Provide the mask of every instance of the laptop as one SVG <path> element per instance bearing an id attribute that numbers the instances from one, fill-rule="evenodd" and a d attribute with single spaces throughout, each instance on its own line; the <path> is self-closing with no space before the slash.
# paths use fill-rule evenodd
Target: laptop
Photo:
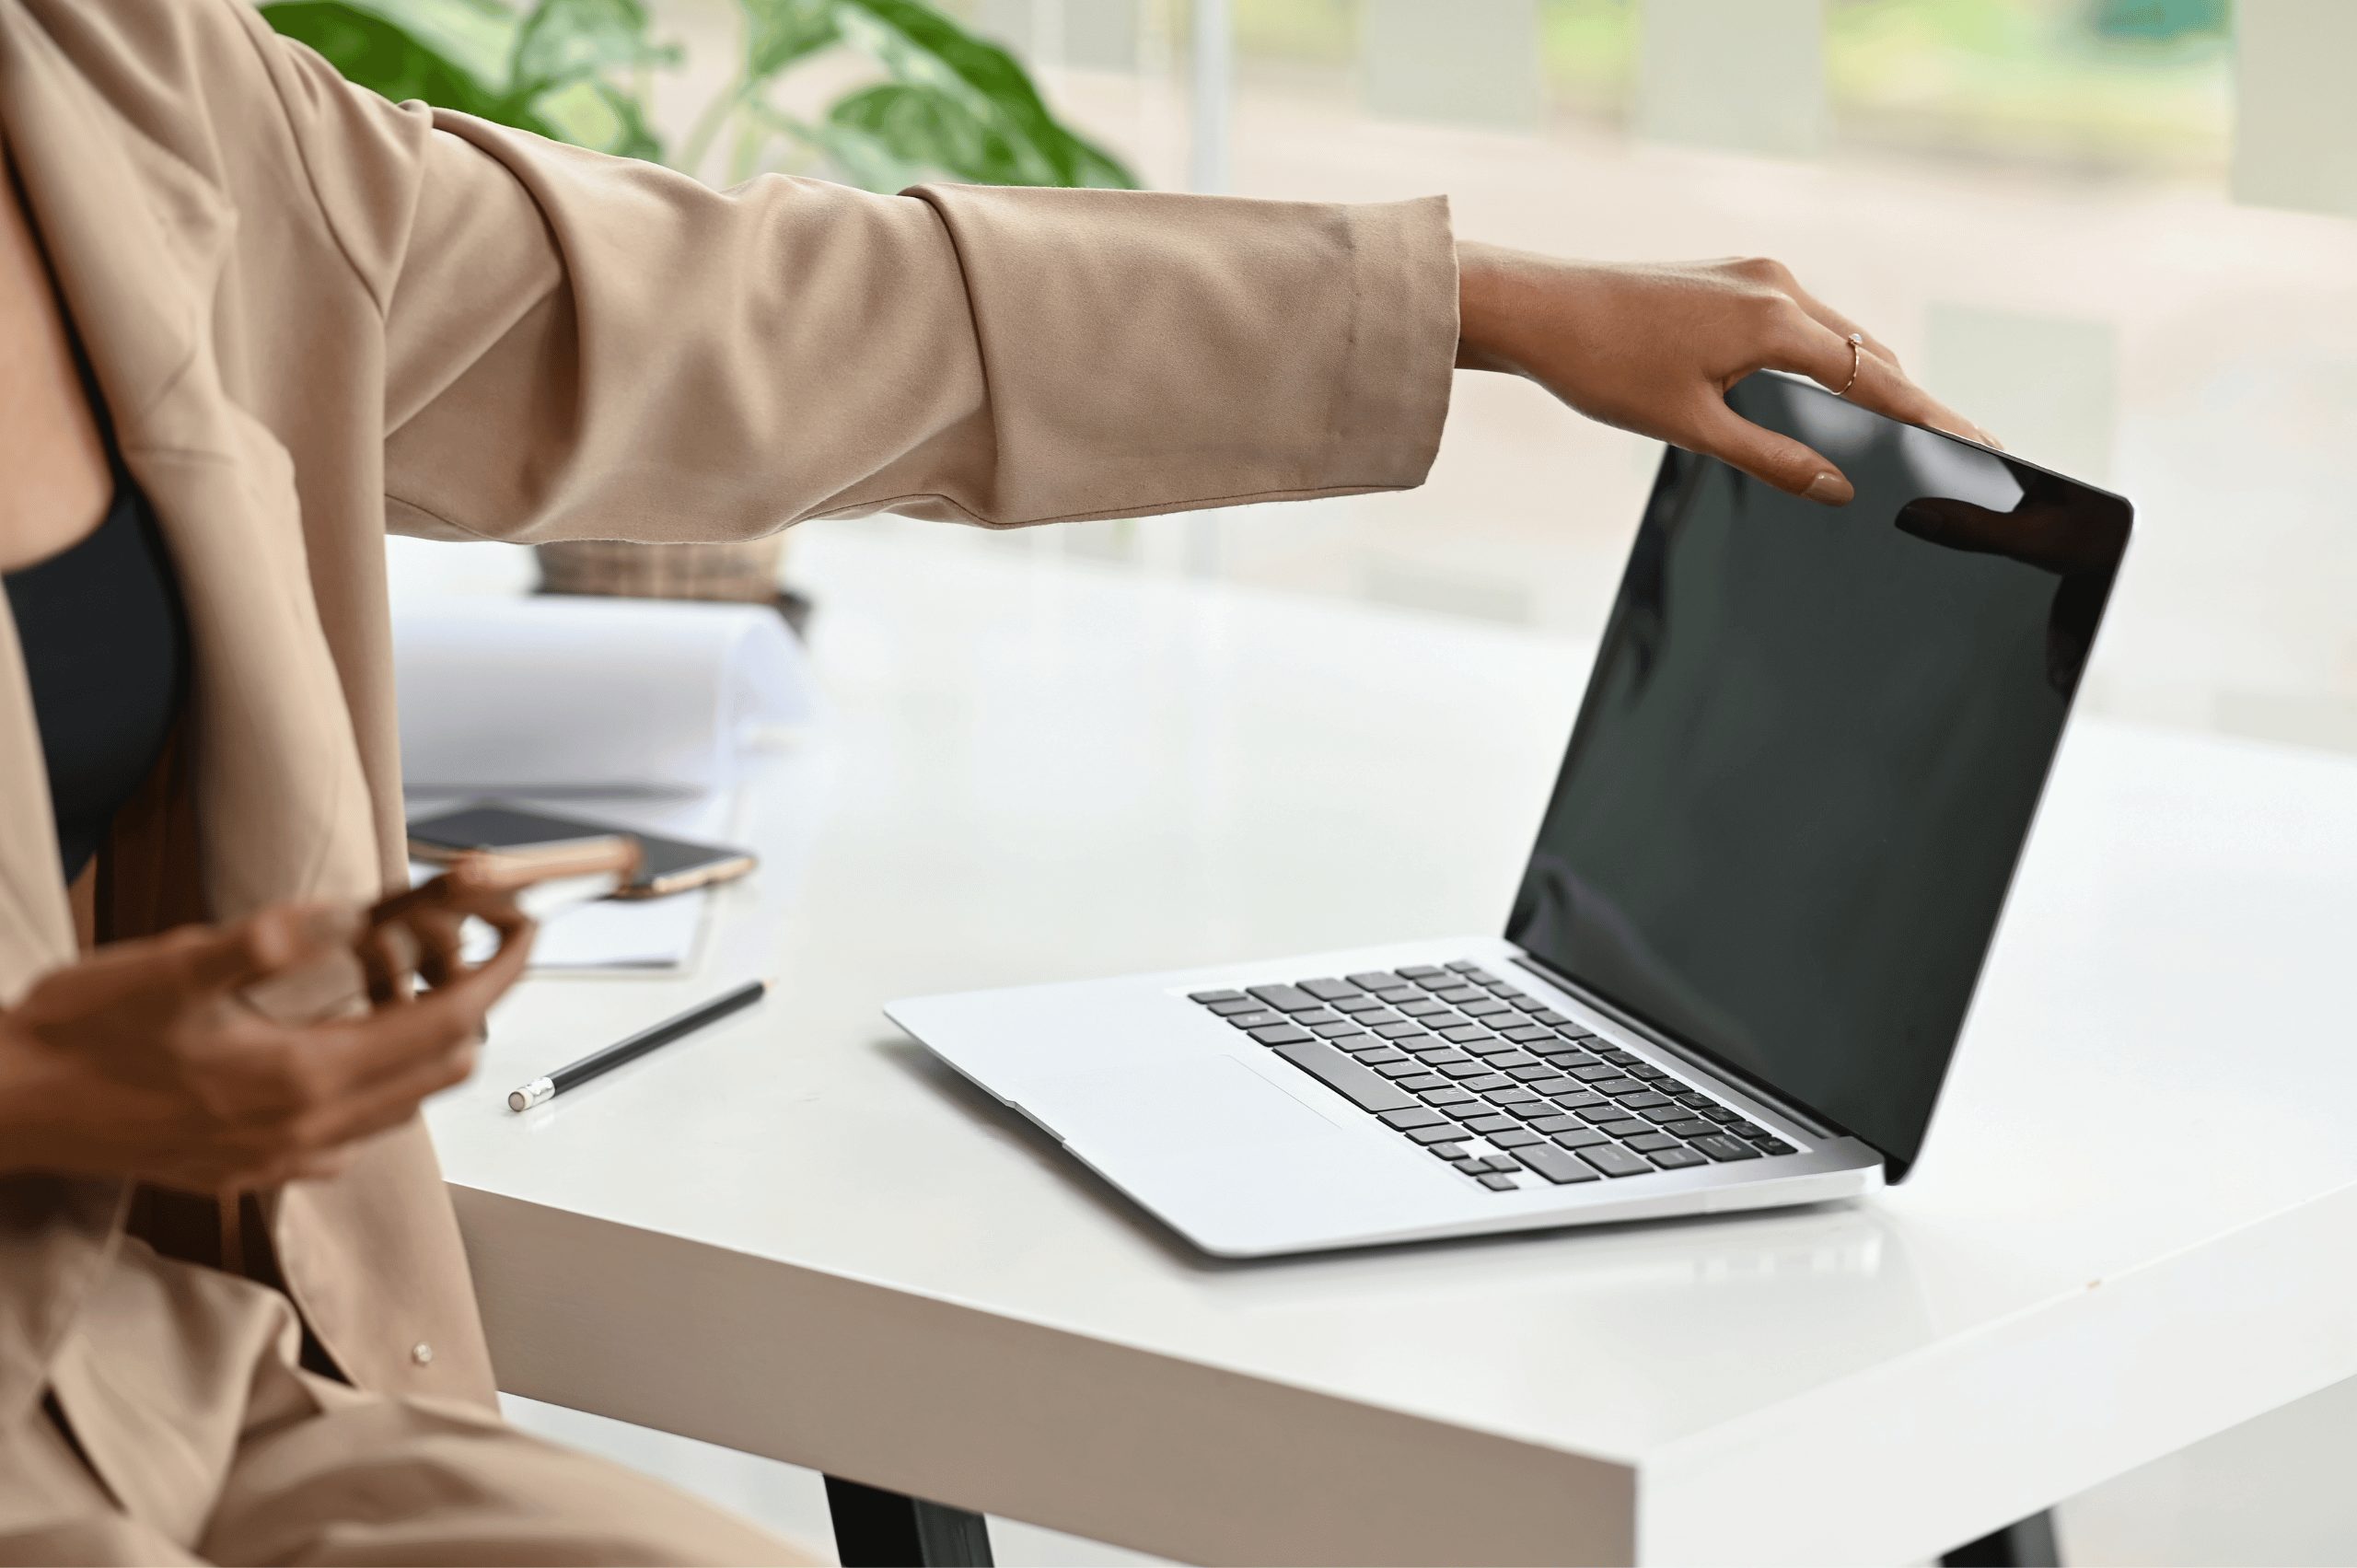
<path id="1" fill-rule="evenodd" d="M 1854 502 L 1833 509 L 1785 495 L 1712 459 L 1669 449 L 1648 500 L 1570 742 L 1503 933 L 902 1001 L 888 1016 L 958 1072 L 1042 1127 L 1075 1158 L 1205 1252 L 1231 1258 L 1844 1200 L 1903 1179 L 1917 1160 L 2131 529 L 2126 501 L 1993 449 L 1877 416 L 1799 379 L 1762 372 L 1727 394 L 1736 412 L 1813 445 L 1854 482 Z"/>

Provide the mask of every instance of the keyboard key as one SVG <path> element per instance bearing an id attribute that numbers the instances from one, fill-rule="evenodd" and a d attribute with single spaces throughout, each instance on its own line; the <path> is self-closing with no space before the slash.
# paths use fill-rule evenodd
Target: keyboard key
<path id="1" fill-rule="evenodd" d="M 1697 1111 L 1701 1111 L 1713 1103 L 1709 1098 L 1690 1090 L 1678 1093 L 1673 1096 L 1681 1105 Z"/>
<path id="2" fill-rule="evenodd" d="M 1434 990 L 1433 993 L 1435 999 L 1452 1005 L 1458 1005 L 1481 1001 L 1486 998 L 1486 993 L 1478 988 L 1468 986 L 1452 986 Z"/>
<path id="3" fill-rule="evenodd" d="M 1552 1134 L 1555 1143 L 1562 1147 L 1574 1151 L 1603 1144 L 1609 1142 L 1606 1135 L 1591 1128 L 1578 1127 L 1573 1129 Z"/>
<path id="4" fill-rule="evenodd" d="M 1304 1026 L 1321 1037 L 1331 1037 L 1362 1032 L 1354 1020 L 1345 1017 L 1337 1017 L 1327 1021 L 1307 1023 Z"/>
<path id="5" fill-rule="evenodd" d="M 1485 1053 L 1486 1058 L 1494 1068 L 1503 1071 L 1511 1071 L 1517 1068 L 1545 1065 L 1526 1052 L 1517 1050 L 1513 1051 Z M 1551 1076 L 1554 1071 L 1550 1068 L 1546 1070 Z"/>
<path id="6" fill-rule="evenodd" d="M 1448 1080 L 1425 1071 L 1411 1076 L 1396 1077 L 1395 1081 L 1402 1087 L 1421 1095 L 1424 1090 L 1445 1086 Z"/>
<path id="7" fill-rule="evenodd" d="M 1309 1040 L 1314 1038 L 1309 1032 L 1287 1024 L 1277 1024 L 1248 1031 L 1252 1038 L 1265 1045 L 1276 1046 Z"/>
<path id="8" fill-rule="evenodd" d="M 1240 996 L 1236 999 L 1212 1004 L 1209 1008 L 1214 1015 L 1225 1017 L 1231 1017 L 1239 1014 L 1261 1009 L 1258 1000 Z"/>
<path id="9" fill-rule="evenodd" d="M 1337 1021 L 1341 1016 L 1326 1006 L 1321 1005 L 1316 1008 L 1289 1015 L 1291 1020 L 1304 1027 L 1309 1027 L 1317 1023 Z"/>
<path id="10" fill-rule="evenodd" d="M 1535 1014 L 1548 1010 L 1545 1004 L 1530 997 L 1517 993 L 1509 1000 L 1515 1008 L 1526 1014 Z"/>
<path id="11" fill-rule="evenodd" d="M 1601 1046 L 1592 1049 L 1602 1059 L 1625 1068 L 1643 1064 L 1642 1059 L 1625 1051 L 1611 1046 Z"/>
<path id="12" fill-rule="evenodd" d="M 1620 1097 L 1620 1102 L 1625 1109 L 1640 1112 L 1649 1109 L 1671 1106 L 1671 1101 L 1657 1093 L 1642 1092 Z"/>
<path id="13" fill-rule="evenodd" d="M 1393 1037 L 1390 1042 L 1402 1051 L 1411 1051 L 1444 1047 L 1445 1043 L 1437 1037 L 1429 1033 L 1419 1032 Z"/>
<path id="14" fill-rule="evenodd" d="M 1189 999 L 1193 1002 L 1209 1005 L 1247 1000 L 1241 992 L 1223 989 L 1203 991 L 1189 993 Z"/>
<path id="15" fill-rule="evenodd" d="M 1466 1157 L 1464 1146 L 1461 1143 L 1440 1143 L 1427 1145 L 1427 1151 L 1454 1163 Z"/>
<path id="16" fill-rule="evenodd" d="M 1471 1061 L 1455 1048 L 1438 1040 L 1425 1044 L 1401 1042 L 1403 1050 L 1437 1069 L 1444 1065 L 1464 1063 Z"/>
<path id="17" fill-rule="evenodd" d="M 1594 1106 L 1582 1106 L 1577 1108 L 1576 1114 L 1584 1121 L 1593 1124 L 1619 1121 L 1625 1119 L 1625 1114 L 1619 1107 L 1608 1102 L 1602 1102 Z"/>
<path id="18" fill-rule="evenodd" d="M 1520 1066 L 1504 1067 L 1509 1075 L 1526 1083 L 1550 1079 L 1557 1075 L 1550 1065 L 1541 1063 L 1531 1062 Z M 1494 1068 L 1504 1066 L 1504 1059 L 1492 1059 L 1491 1065 Z"/>
<path id="19" fill-rule="evenodd" d="M 1513 1011 L 1509 1005 L 1492 998 L 1466 1004 L 1462 1010 L 1467 1016 L 1474 1017 L 1487 1017 L 1498 1015 L 1511 1015 Z"/>
<path id="20" fill-rule="evenodd" d="M 1622 1120 L 1598 1123 L 1598 1130 L 1617 1138 L 1624 1138 L 1654 1131 L 1650 1124 L 1639 1120 Z"/>
<path id="21" fill-rule="evenodd" d="M 1533 1120 L 1530 1124 L 1534 1130 L 1551 1135 L 1580 1129 L 1585 1125 L 1575 1117 L 1564 1114 L 1558 1110 Z"/>
<path id="22" fill-rule="evenodd" d="M 1566 1026 L 1572 1024 L 1572 1020 L 1558 1012 L 1549 1009 L 1542 1009 L 1531 1015 L 1539 1022 L 1551 1026 Z"/>
<path id="23" fill-rule="evenodd" d="M 1662 1130 L 1682 1138 L 1693 1138 L 1715 1134 L 1719 1130 L 1716 1124 L 1701 1119 L 1688 1119 L 1666 1123 Z"/>
<path id="24" fill-rule="evenodd" d="M 1618 1116 L 1617 1109 L 1610 1109 L 1610 1103 L 1600 1097 L 1586 1094 L 1550 1096 L 1564 1110 L 1584 1113 L 1592 1109 L 1608 1109 L 1610 1116 Z"/>
<path id="25" fill-rule="evenodd" d="M 1516 1150 L 1515 1155 L 1519 1160 L 1553 1184 L 1570 1184 L 1597 1179 L 1596 1172 L 1577 1157 L 1552 1144 L 1540 1144 Z"/>
<path id="26" fill-rule="evenodd" d="M 1371 1058 L 1359 1058 L 1361 1062 L 1371 1066 L 1383 1076 L 1389 1079 L 1401 1080 L 1429 1076 L 1437 1078 L 1437 1074 L 1430 1074 L 1422 1063 L 1408 1059 L 1391 1063 L 1379 1063 Z"/>
<path id="27" fill-rule="evenodd" d="M 1730 1162 L 1761 1157 L 1759 1152 L 1736 1139 L 1721 1134 L 1696 1139 L 1693 1145 L 1716 1161 Z"/>
<path id="28" fill-rule="evenodd" d="M 1645 1159 L 1615 1144 L 1600 1144 L 1579 1151 L 1578 1157 L 1589 1163 L 1608 1177 L 1624 1177 L 1650 1173 L 1655 1167 Z"/>
<path id="29" fill-rule="evenodd" d="M 1435 1070 L 1452 1079 L 1465 1080 L 1490 1074 L 1490 1070 L 1486 1064 L 1476 1061 L 1460 1063 L 1438 1064 Z"/>
<path id="30" fill-rule="evenodd" d="M 1542 1120 L 1552 1120 L 1560 1116 L 1561 1112 L 1550 1102 L 1542 1099 L 1533 1099 L 1527 1102 L 1516 1102 L 1504 1107 L 1508 1113 L 1533 1123 Z"/>
<path id="31" fill-rule="evenodd" d="M 1702 1155 L 1682 1145 L 1651 1152 L 1648 1156 L 1656 1166 L 1666 1168 L 1675 1168 L 1709 1164 Z"/>
<path id="32" fill-rule="evenodd" d="M 1522 1024 L 1504 1027 L 1500 1030 L 1505 1038 L 1524 1045 L 1533 1045 L 1552 1040 L 1554 1037 L 1551 1031 L 1535 1025 Z M 1467 1012 L 1471 1013 L 1474 1009 L 1469 1008 Z"/>
<path id="33" fill-rule="evenodd" d="M 1386 1004 L 1396 1005 L 1419 999 L 1422 993 L 1411 988 L 1404 986 L 1393 989 L 1376 991 L 1370 993 Z"/>
<path id="34" fill-rule="evenodd" d="M 1351 983 L 1371 992 L 1399 988 L 1401 977 L 1392 971 L 1359 971 L 1346 977 Z"/>
<path id="35" fill-rule="evenodd" d="M 1461 1129 L 1445 1121 L 1438 1124 L 1403 1130 L 1407 1137 L 1412 1142 L 1421 1145 L 1429 1145 L 1462 1140 L 1465 1135 Z"/>
<path id="36" fill-rule="evenodd" d="M 1439 1030 L 1441 1038 L 1461 1045 L 1476 1041 L 1486 1041 L 1493 1038 L 1489 1031 L 1477 1025 L 1462 1024 L 1455 1027 L 1444 1028 Z"/>
<path id="37" fill-rule="evenodd" d="M 1422 1025 L 1414 1021 L 1403 1020 L 1399 1022 L 1377 1024 L 1372 1031 L 1384 1038 L 1394 1039 L 1427 1033 Z"/>
<path id="38" fill-rule="evenodd" d="M 1227 1022 L 1237 1028 L 1249 1029 L 1285 1021 L 1285 1015 L 1275 1011 L 1256 1006 L 1252 1011 L 1223 1015 Z"/>
<path id="39" fill-rule="evenodd" d="M 1428 977 L 1439 977 L 1445 972 L 1439 966 L 1424 965 L 1414 966 L 1401 966 L 1396 972 L 1404 979 L 1416 980 Z"/>
<path id="40" fill-rule="evenodd" d="M 1411 1017 L 1427 1017 L 1434 1015 L 1454 1016 L 1453 1011 L 1445 1004 L 1424 997 L 1400 1004 L 1399 1011 Z"/>
<path id="41" fill-rule="evenodd" d="M 1417 1103 L 1410 1094 L 1393 1086 L 1364 1066 L 1323 1043 L 1307 1040 L 1275 1047 L 1275 1054 L 1307 1072 L 1364 1110 L 1375 1113 L 1404 1109 Z"/>
<path id="42" fill-rule="evenodd" d="M 1670 1104 L 1665 1106 L 1643 1109 L 1639 1113 L 1643 1119 L 1659 1125 L 1685 1120 L 1689 1115 L 1684 1108 Z"/>
<path id="43" fill-rule="evenodd" d="M 1510 1086 L 1505 1088 L 1491 1092 L 1488 1098 L 1494 1103 L 1503 1106 L 1518 1103 L 1543 1103 L 1540 1097 L 1519 1086 Z"/>
<path id="44" fill-rule="evenodd" d="M 1286 1013 L 1307 1011 L 1321 1006 L 1320 1001 L 1299 988 L 1289 984 L 1248 987 L 1248 994 L 1260 999 L 1271 1008 Z"/>
<path id="45" fill-rule="evenodd" d="M 1620 1068 L 1605 1063 L 1596 1063 L 1572 1069 L 1570 1075 L 1582 1081 L 1592 1083 L 1606 1079 L 1619 1078 L 1622 1076 Z"/>
<path id="46" fill-rule="evenodd" d="M 1439 1125 L 1451 1125 L 1446 1118 L 1426 1107 L 1411 1106 L 1383 1113 L 1379 1118 L 1386 1125 L 1403 1132 L 1413 1129 Z"/>
<path id="47" fill-rule="evenodd" d="M 1537 1093 L 1550 1097 L 1579 1094 L 1584 1086 L 1573 1079 L 1559 1074 L 1527 1080 L 1529 1086 Z"/>
<path id="48" fill-rule="evenodd" d="M 1448 963 L 1444 967 L 1452 971 L 1480 976 L 1483 972 L 1478 963 L 1469 960 L 1460 960 Z"/>
<path id="49" fill-rule="evenodd" d="M 1312 996 L 1329 1002 L 1361 993 L 1361 988 L 1339 979 L 1322 978 L 1303 981 L 1298 988 Z"/>
<path id="50" fill-rule="evenodd" d="M 1380 1051 L 1390 1051 L 1393 1043 L 1368 1034 L 1329 1037 L 1329 1042 L 1354 1055 L 1362 1055 Z"/>
<path id="51" fill-rule="evenodd" d="M 1482 1185 L 1494 1191 L 1512 1191 L 1518 1188 L 1519 1183 L 1515 1177 L 1499 1172 L 1486 1172 L 1476 1178 Z"/>
<path id="52" fill-rule="evenodd" d="M 1715 1122 L 1743 1124 L 1744 1117 L 1730 1108 L 1714 1103 L 1702 1111 L 1703 1115 Z"/>
<path id="53" fill-rule="evenodd" d="M 1479 1098 L 1453 1085 L 1445 1084 L 1440 1086 L 1425 1090 L 1413 1091 L 1429 1106 L 1444 1108 L 1454 1105 L 1472 1105 L 1481 1103 Z"/>
<path id="54" fill-rule="evenodd" d="M 1660 1132 L 1649 1132 L 1627 1139 L 1627 1146 L 1635 1151 L 1648 1155 L 1666 1149 L 1679 1146 L 1679 1140 Z"/>
<path id="55" fill-rule="evenodd" d="M 1362 1014 L 1370 1011 L 1383 1009 L 1384 1005 L 1376 997 L 1361 994 L 1335 999 L 1331 1005 L 1338 1011 L 1350 1015 Z"/>
<path id="56" fill-rule="evenodd" d="M 1541 1135 L 1527 1130 L 1515 1129 L 1487 1134 L 1487 1141 L 1493 1146 L 1504 1149 L 1516 1149 L 1527 1146 L 1543 1145 L 1547 1143 Z"/>
<path id="57" fill-rule="evenodd" d="M 1395 1050 L 1387 1049 L 1377 1051 L 1354 1053 L 1357 1061 L 1367 1067 L 1376 1068 L 1390 1065 L 1410 1064 L 1414 1065 L 1411 1059 Z"/>
<path id="58" fill-rule="evenodd" d="M 1794 1152 L 1794 1146 L 1780 1139 L 1771 1136 L 1759 1141 L 1754 1144 L 1765 1156 L 1779 1156 Z"/>
<path id="59" fill-rule="evenodd" d="M 1515 1130 L 1519 1124 L 1515 1119 L 1500 1113 L 1493 1112 L 1470 1118 L 1464 1122 L 1469 1131 L 1485 1135 L 1491 1132 Z"/>
<path id="60" fill-rule="evenodd" d="M 1644 1093 L 1643 1086 L 1635 1080 L 1622 1076 L 1589 1080 L 1590 1086 L 1596 1092 L 1617 1098 L 1626 1095 Z"/>
<path id="61" fill-rule="evenodd" d="M 1513 1086 L 1513 1080 L 1500 1074 L 1487 1073 L 1480 1076 L 1460 1081 L 1463 1086 L 1477 1093 L 1486 1093 Z"/>
<path id="62" fill-rule="evenodd" d="M 1478 1040 L 1461 1042 L 1461 1048 L 1469 1053 L 1489 1059 L 1515 1053 L 1520 1049 L 1511 1042 L 1490 1037 Z"/>

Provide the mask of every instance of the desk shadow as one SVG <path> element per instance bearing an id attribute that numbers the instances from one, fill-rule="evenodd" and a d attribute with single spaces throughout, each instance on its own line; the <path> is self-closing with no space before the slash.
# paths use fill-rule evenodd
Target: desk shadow
<path id="1" fill-rule="evenodd" d="M 1205 1254 L 1067 1151 L 1052 1134 L 904 1036 L 875 1040 L 878 1053 L 1031 1154 L 1037 1166 L 1086 1197 L 1092 1205 L 1181 1269 L 1206 1279 L 1287 1281 L 1329 1277 L 1348 1283 L 1379 1271 L 1387 1284 L 1400 1284 L 1403 1263 L 1411 1276 L 1434 1272 L 1457 1279 L 1495 1267 L 1518 1272 L 1537 1262 L 1649 1273 L 1664 1267 L 1686 1278 L 1699 1271 L 1731 1279 L 1795 1268 L 1814 1273 L 1869 1277 L 1883 1272 L 1891 1257 L 1887 1224 L 1868 1204 L 1840 1201 L 1736 1213 L 1573 1224 L 1420 1240 L 1390 1241 L 1269 1258 L 1229 1260 Z"/>

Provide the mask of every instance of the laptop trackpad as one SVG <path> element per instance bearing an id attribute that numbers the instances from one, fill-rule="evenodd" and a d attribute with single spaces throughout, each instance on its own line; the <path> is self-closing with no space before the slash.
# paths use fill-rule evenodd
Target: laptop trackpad
<path id="1" fill-rule="evenodd" d="M 1233 1057 L 1218 1056 L 1056 1080 L 1038 1086 L 1022 1098 L 1028 1112 L 1064 1137 L 1095 1145 L 1111 1143 L 1208 1148 L 1299 1146 L 1341 1132 L 1333 1122 Z"/>

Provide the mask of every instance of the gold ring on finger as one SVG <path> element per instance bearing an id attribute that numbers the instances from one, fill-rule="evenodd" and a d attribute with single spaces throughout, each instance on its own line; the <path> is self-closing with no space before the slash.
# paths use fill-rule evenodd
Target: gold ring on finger
<path id="1" fill-rule="evenodd" d="M 1852 362 L 1849 377 L 1836 392 L 1836 397 L 1846 397 L 1857 380 L 1863 362 L 1863 332 L 1852 331 L 1845 340 L 1852 351 Z"/>

